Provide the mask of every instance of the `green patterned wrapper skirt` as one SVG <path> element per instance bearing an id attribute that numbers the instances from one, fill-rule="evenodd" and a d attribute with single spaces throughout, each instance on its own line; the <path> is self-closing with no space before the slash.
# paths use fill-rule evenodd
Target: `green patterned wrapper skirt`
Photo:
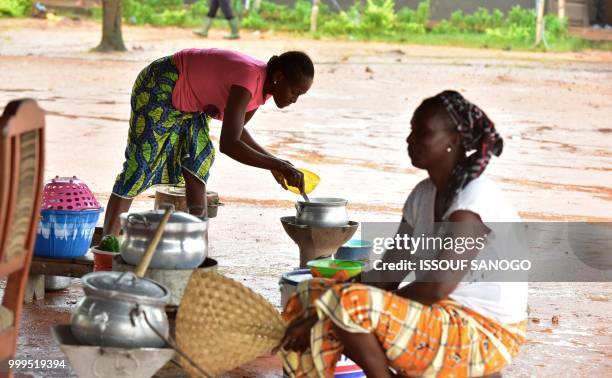
<path id="1" fill-rule="evenodd" d="M 132 91 L 130 126 L 123 170 L 118 176 L 113 189 L 113 193 L 123 198 L 133 198 L 151 186 L 159 184 L 184 184 L 182 169 L 187 170 L 203 182 L 207 182 L 210 168 L 214 160 L 215 151 L 209 135 L 209 120 L 205 113 L 181 112 L 172 106 L 172 91 L 179 76 L 171 55 L 155 61 L 141 71 L 137 78 Z"/>

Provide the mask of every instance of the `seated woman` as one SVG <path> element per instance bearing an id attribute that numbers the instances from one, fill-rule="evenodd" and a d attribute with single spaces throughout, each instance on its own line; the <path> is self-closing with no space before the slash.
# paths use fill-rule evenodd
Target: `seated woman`
<path id="1" fill-rule="evenodd" d="M 361 367 L 367 376 L 379 378 L 394 376 L 390 368 L 400 376 L 482 376 L 497 373 L 515 357 L 525 340 L 527 296 L 527 282 L 461 282 L 465 273 L 451 272 L 452 279 L 418 280 L 398 289 L 399 283 L 384 284 L 338 283 L 324 279 L 314 279 L 300 284 L 295 295 L 288 301 L 283 316 L 291 323 L 281 343 L 285 372 L 293 377 L 332 377 L 339 355 L 345 354 Z M 481 176 L 492 156 L 501 154 L 503 143 L 493 124 L 483 111 L 454 91 L 446 91 L 423 101 L 414 113 L 411 131 L 407 139 L 409 156 L 414 167 L 427 170 L 429 177 L 418 184 L 410 194 L 405 204 L 399 234 L 419 235 L 433 229 L 435 222 L 444 222 L 464 228 L 489 232 L 485 222 L 520 222 L 518 214 L 493 182 Z M 383 260 L 393 261 L 397 251 L 388 250 Z M 446 250 L 439 255 L 452 258 L 453 250 Z"/>

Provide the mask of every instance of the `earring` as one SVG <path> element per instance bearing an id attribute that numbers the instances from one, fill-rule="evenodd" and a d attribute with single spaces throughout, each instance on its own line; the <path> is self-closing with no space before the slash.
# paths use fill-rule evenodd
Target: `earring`
<path id="1" fill-rule="evenodd" d="M 273 81 L 273 84 L 276 85 L 277 83 L 277 81 Z"/>
<path id="2" fill-rule="evenodd" d="M 453 150 L 452 149 L 450 146 L 446 148 L 446 152 L 449 153 Z"/>

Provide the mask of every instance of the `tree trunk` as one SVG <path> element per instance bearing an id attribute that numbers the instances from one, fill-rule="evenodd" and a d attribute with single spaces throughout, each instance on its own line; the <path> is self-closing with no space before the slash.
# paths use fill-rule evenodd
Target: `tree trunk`
<path id="1" fill-rule="evenodd" d="M 126 48 L 124 44 L 121 30 L 122 16 L 122 0 L 102 0 L 103 6 L 103 16 L 102 39 L 99 45 L 95 49 L 95 51 L 105 52 L 110 51 L 126 51 Z"/>
<path id="2" fill-rule="evenodd" d="M 537 46 L 542 42 L 544 35 L 544 18 L 545 4 L 545 0 L 537 0 L 536 7 L 537 20 L 536 21 L 536 40 L 535 42 Z"/>
<path id="3" fill-rule="evenodd" d="M 311 13 L 310 24 L 310 31 L 312 32 L 316 32 L 317 28 L 317 21 L 319 10 L 319 0 L 313 0 L 312 3 Z"/>

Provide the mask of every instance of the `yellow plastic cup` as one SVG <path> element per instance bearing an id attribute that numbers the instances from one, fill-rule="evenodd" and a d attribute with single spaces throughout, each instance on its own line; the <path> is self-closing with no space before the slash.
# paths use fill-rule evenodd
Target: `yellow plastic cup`
<path id="1" fill-rule="evenodd" d="M 316 174 L 308 170 L 302 168 L 298 168 L 304 175 L 304 193 L 309 194 L 316 188 L 320 181 L 320 177 Z M 299 188 L 288 185 L 285 179 L 285 183 L 287 186 L 288 190 L 296 194 L 301 194 Z"/>

